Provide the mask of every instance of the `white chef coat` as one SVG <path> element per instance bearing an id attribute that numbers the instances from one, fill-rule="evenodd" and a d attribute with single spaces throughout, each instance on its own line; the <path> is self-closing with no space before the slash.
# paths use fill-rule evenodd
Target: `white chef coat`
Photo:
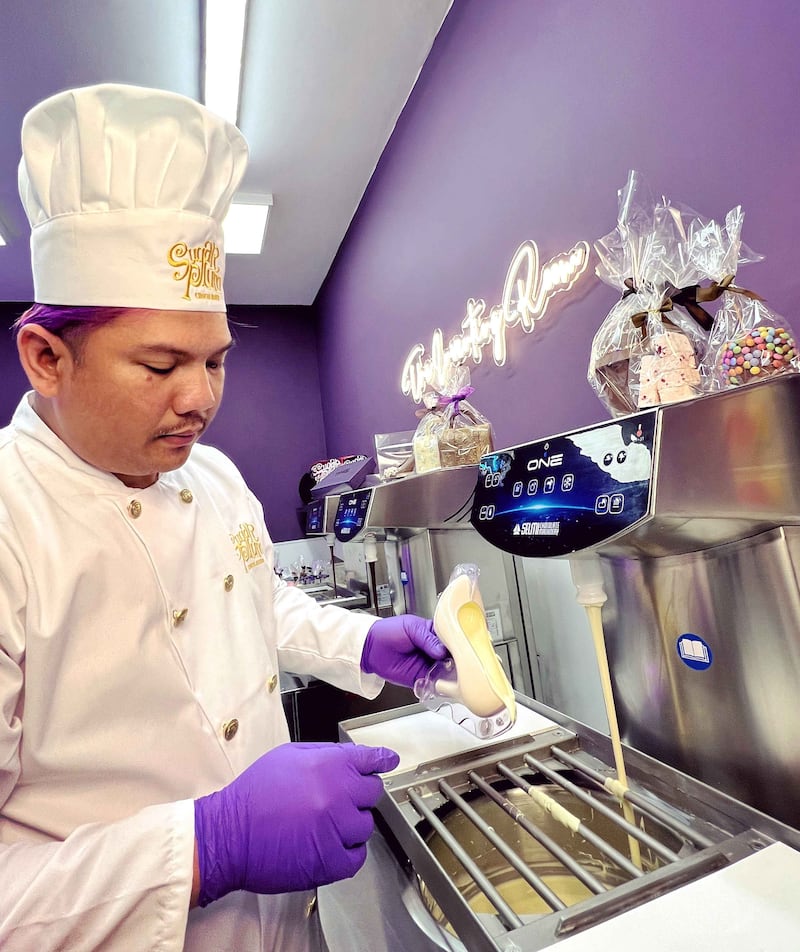
<path id="1" fill-rule="evenodd" d="M 197 444 L 186 464 L 146 489 L 133 489 L 80 460 L 38 417 L 25 397 L 0 437 L 0 946 L 4 952 L 87 949 L 234 952 L 314 949 L 318 924 L 308 892 L 264 898 L 240 891 L 188 914 L 194 841 L 193 798 L 224 786 L 265 751 L 290 739 L 278 687 L 279 669 L 317 676 L 348 690 L 373 698 L 384 682 L 360 672 L 359 660 L 371 617 L 320 605 L 274 576 L 272 547 L 259 504 L 232 463 L 217 450 Z"/>

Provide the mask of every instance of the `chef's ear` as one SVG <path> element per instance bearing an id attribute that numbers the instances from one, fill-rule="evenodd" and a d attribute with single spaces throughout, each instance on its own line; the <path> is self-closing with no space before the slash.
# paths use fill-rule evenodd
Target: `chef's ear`
<path id="1" fill-rule="evenodd" d="M 65 365 L 74 362 L 69 348 L 64 340 L 41 326 L 34 323 L 22 325 L 17 335 L 17 347 L 20 361 L 32 388 L 43 397 L 51 397 L 57 394 Z"/>

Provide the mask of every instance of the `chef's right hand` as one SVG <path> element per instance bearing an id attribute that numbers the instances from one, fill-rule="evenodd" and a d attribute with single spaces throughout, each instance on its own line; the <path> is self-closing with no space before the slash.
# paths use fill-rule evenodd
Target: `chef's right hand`
<path id="1" fill-rule="evenodd" d="M 371 810 L 381 796 L 383 785 L 378 773 L 389 771 L 400 761 L 396 753 L 386 748 L 348 744 L 316 743 L 288 743 L 267 752 L 225 788 L 195 801 L 195 828 L 200 878 L 199 904 L 204 906 L 231 891 L 241 889 L 266 894 L 308 889 L 353 876 L 366 860 L 366 842 L 375 828 Z"/>

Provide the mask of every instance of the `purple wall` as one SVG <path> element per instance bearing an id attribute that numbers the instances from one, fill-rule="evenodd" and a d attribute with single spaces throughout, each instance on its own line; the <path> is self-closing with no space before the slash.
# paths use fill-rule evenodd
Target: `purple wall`
<path id="1" fill-rule="evenodd" d="M 221 449 L 237 463 L 250 487 L 263 504 L 268 528 L 274 541 L 297 539 L 302 535 L 295 509 L 302 504 L 297 490 L 300 478 L 317 459 L 326 458 L 317 356 L 317 326 L 312 309 L 307 307 L 244 307 L 231 305 L 228 310 L 231 319 L 244 325 L 234 327 L 239 342 L 229 356 L 225 396 L 220 410 L 204 441 Z"/>
<path id="2" fill-rule="evenodd" d="M 264 507 L 268 526 L 275 542 L 296 539 L 301 535 L 295 509 L 300 505 L 298 482 L 314 461 L 325 456 L 316 344 L 317 330 L 312 309 L 303 307 L 252 308 L 231 306 L 229 310 L 239 345 L 230 353 L 224 402 L 204 441 L 220 448 L 235 461 Z M 5 425 L 28 385 L 20 366 L 10 333 L 0 337 L 0 425 Z M 8 327 L 25 308 L 24 304 L 0 304 L 0 326 Z"/>
<path id="3" fill-rule="evenodd" d="M 328 452 L 332 454 L 371 450 L 373 433 L 414 428 L 416 405 L 399 391 L 403 359 L 417 341 L 429 348 L 433 328 L 456 334 L 469 296 L 497 304 L 511 255 L 523 239 L 534 239 L 544 260 L 583 239 L 592 242 L 615 227 L 618 191 L 631 167 L 643 172 L 653 189 L 713 217 L 741 202 L 746 212 L 744 240 L 767 259 L 741 270 L 738 282 L 761 292 L 772 306 L 800 329 L 795 303 L 800 299 L 800 271 L 795 264 L 800 133 L 796 104 L 800 81 L 800 20 L 794 0 L 669 0 L 585 2 L 578 0 L 455 0 L 317 301 L 320 319 L 321 380 Z M 591 338 L 617 296 L 589 272 L 577 296 L 560 298 L 531 336 L 509 331 L 509 363 L 498 369 L 490 360 L 473 370 L 474 402 L 493 421 L 499 447 L 605 419 L 609 415 L 585 380 Z"/>

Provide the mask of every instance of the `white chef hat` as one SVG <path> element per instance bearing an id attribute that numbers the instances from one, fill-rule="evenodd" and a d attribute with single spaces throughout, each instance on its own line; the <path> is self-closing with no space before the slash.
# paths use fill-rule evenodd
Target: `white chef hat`
<path id="1" fill-rule="evenodd" d="M 115 84 L 105 84 L 63 91 L 34 106 L 23 119 L 19 190 L 30 224 L 35 301 L 42 304 L 152 308 L 162 310 L 224 310 L 224 257 L 222 224 L 247 163 L 247 141 L 234 126 L 191 99 L 167 91 Z"/>

